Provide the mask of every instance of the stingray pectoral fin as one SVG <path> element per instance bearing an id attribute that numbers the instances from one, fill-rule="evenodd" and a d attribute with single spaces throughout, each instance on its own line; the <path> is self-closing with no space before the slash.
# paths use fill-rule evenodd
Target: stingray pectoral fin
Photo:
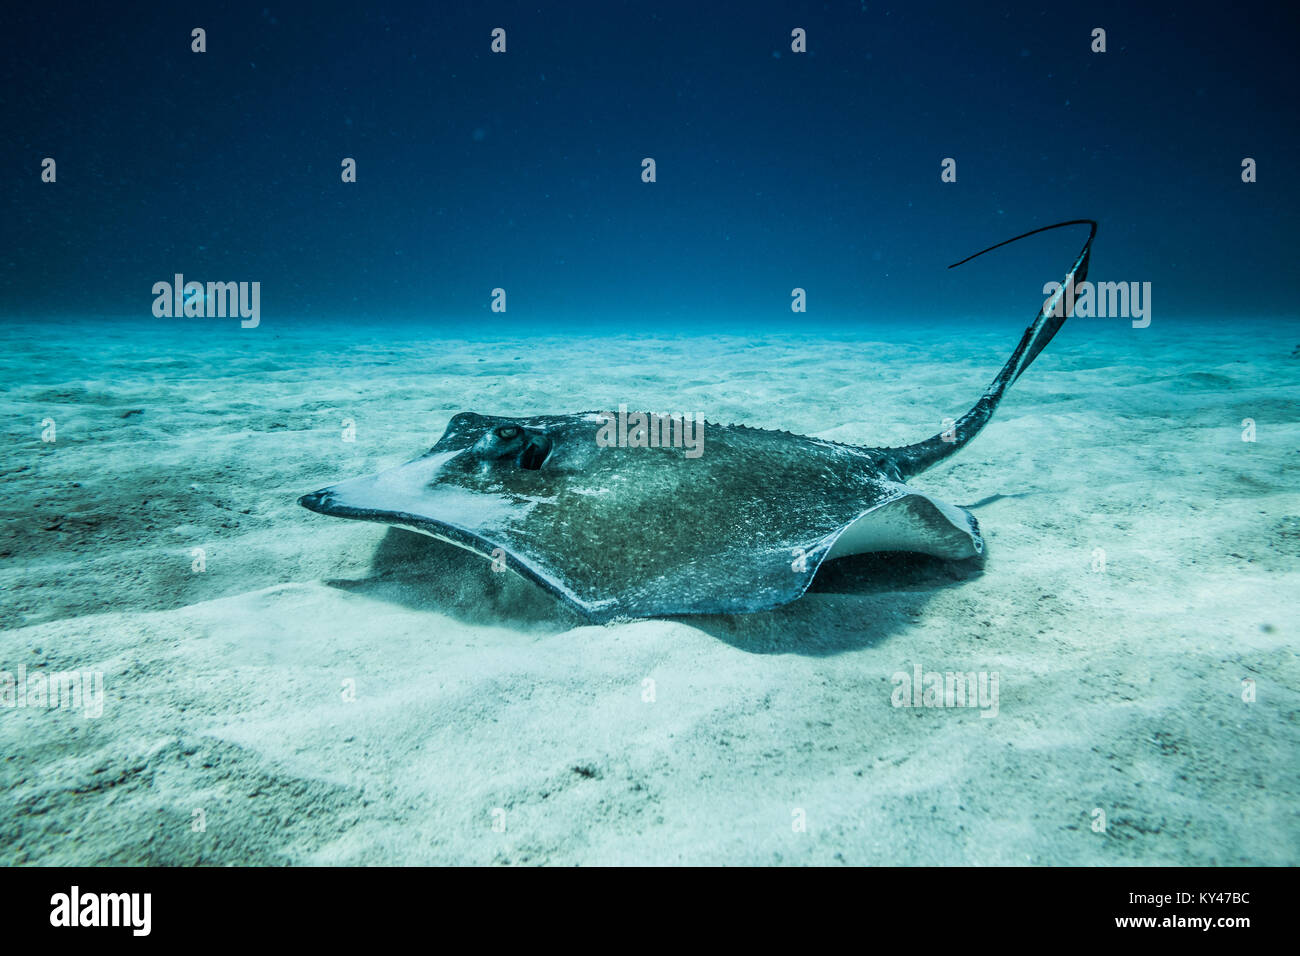
<path id="1" fill-rule="evenodd" d="M 827 555 L 827 560 L 854 554 L 895 551 L 915 552 L 947 559 L 964 559 L 982 554 L 984 546 L 977 520 L 969 511 L 920 493 L 909 491 L 861 515 L 842 530 Z"/>
<path id="2" fill-rule="evenodd" d="M 578 593 L 565 582 L 562 576 L 548 569 L 544 562 L 529 554 L 499 528 L 481 520 L 483 516 L 492 514 L 493 509 L 484 509 L 482 500 L 467 496 L 443 502 L 450 513 L 479 516 L 475 521 L 454 522 L 419 513 L 427 506 L 408 501 L 405 508 L 372 507 L 365 503 L 367 494 L 373 494 L 391 473 L 384 473 L 333 486 L 299 497 L 298 504 L 312 511 L 331 516 L 379 523 L 432 537 L 464 549 L 504 567 L 539 585 L 568 602 L 579 611 L 595 620 L 607 619 L 616 613 L 616 601 Z M 498 508 L 504 510 L 506 502 L 498 502 Z M 391 487 L 384 492 L 392 499 Z"/>

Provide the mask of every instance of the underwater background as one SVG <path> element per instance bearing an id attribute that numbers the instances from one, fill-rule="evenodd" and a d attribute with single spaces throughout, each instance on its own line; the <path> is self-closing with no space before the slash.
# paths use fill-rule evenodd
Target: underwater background
<path id="1" fill-rule="evenodd" d="M 509 322 L 524 328 L 791 328 L 790 288 L 809 289 L 809 312 L 798 321 L 856 329 L 866 319 L 895 323 L 936 315 L 1001 320 L 1030 308 L 1075 241 L 1058 233 L 949 274 L 943 267 L 987 245 L 1045 223 L 1086 216 L 1102 223 L 1097 278 L 1152 282 L 1167 318 L 1291 315 L 1294 231 L 1300 200 L 1285 164 L 1300 148 L 1293 98 L 1300 72 L 1290 48 L 1297 17 L 1290 5 L 1012 4 L 698 3 L 340 4 L 52 4 L 8 10 L 4 44 L 3 257 L 0 302 L 6 315 L 149 315 L 151 283 L 174 275 L 263 282 L 263 311 L 281 325 L 324 317 L 397 319 L 435 328 Z M 59 162 L 57 190 L 32 173 L 46 156 Z M 508 288 L 508 313 L 490 312 L 492 288 Z M 190 30 L 207 29 L 207 53 L 191 53 Z M 341 183 L 342 158 L 357 160 L 356 183 Z M 1258 161 L 1258 181 L 1242 184 L 1241 161 Z M 807 53 L 791 52 L 793 28 L 807 31 Z M 491 53 L 493 28 L 506 29 L 506 53 Z M 656 183 L 641 182 L 643 158 L 656 159 Z M 940 182 L 943 159 L 955 159 L 957 182 Z M 1091 53 L 1095 28 L 1106 29 L 1106 53 Z"/>
<path id="2" fill-rule="evenodd" d="M 0 464 L 0 862 L 7 864 L 559 863 L 1068 864 L 1289 864 L 1300 857 L 1300 680 L 1293 605 L 1300 590 L 1300 324 L 1295 297 L 1296 11 L 1284 5 L 685 3 L 47 4 L 6 10 L 0 48 L 0 385 L 6 451 Z M 1082 216 L 1099 221 L 1089 279 L 1137 285 L 1142 311 L 1073 317 L 1011 390 L 984 434 L 916 487 L 975 510 L 989 544 L 983 563 L 887 554 L 828 563 L 803 599 L 769 612 L 590 624 L 534 586 L 439 540 L 299 509 L 298 495 L 423 454 L 458 411 L 521 416 L 632 405 L 856 444 L 892 446 L 927 438 L 977 400 L 1080 247 L 1082 228 L 1038 235 L 950 271 L 947 265 L 1028 229 Z M 253 318 L 175 314 L 174 280 L 259 284 Z M 997 702 L 946 708 L 898 693 L 920 674 L 997 675 Z M 32 674 L 99 674 L 99 707 L 55 707 L 30 695 Z"/>

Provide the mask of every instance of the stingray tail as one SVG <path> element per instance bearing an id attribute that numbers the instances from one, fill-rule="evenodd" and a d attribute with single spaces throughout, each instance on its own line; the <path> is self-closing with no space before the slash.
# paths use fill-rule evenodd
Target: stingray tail
<path id="1" fill-rule="evenodd" d="M 926 470 L 965 446 L 989 421 L 1007 389 L 1023 372 L 1050 341 L 1072 312 L 1074 288 L 1086 279 L 1092 243 L 1098 227 L 1094 220 L 1077 219 L 1042 227 L 996 244 L 948 267 L 953 268 L 1000 247 L 1038 233 L 1067 226 L 1088 225 L 1091 232 L 1060 288 L 1046 301 L 1035 319 L 1026 330 L 1016 349 L 977 403 L 949 428 L 924 441 L 888 451 L 897 466 L 902 480 Z"/>

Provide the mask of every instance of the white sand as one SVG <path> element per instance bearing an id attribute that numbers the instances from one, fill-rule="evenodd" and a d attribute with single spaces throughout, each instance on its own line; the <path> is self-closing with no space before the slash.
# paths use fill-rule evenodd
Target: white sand
<path id="1" fill-rule="evenodd" d="M 536 588 L 436 540 L 312 514 L 293 503 L 302 492 L 409 459 L 429 448 L 456 410 L 518 415 L 637 405 L 875 445 L 920 440 L 969 406 L 1017 340 L 1014 320 L 988 333 L 878 329 L 826 343 L 773 335 L 680 340 L 540 338 L 455 343 L 344 327 L 325 334 L 215 328 L 201 320 L 167 336 L 127 326 L 11 326 L 0 335 L 5 430 L 0 668 L 102 671 L 108 700 L 98 720 L 68 710 L 0 709 L 0 863 L 509 863 L 1294 864 L 1300 861 L 1300 670 L 1294 649 L 1300 576 L 1299 360 L 1277 326 L 1131 328 L 1075 319 L 1015 387 L 989 429 L 948 466 L 913 482 L 946 500 L 976 507 L 990 548 L 986 565 L 868 558 L 825 571 L 812 593 L 784 609 L 747 616 L 587 625 Z M 924 669 L 997 672 L 1001 694 L 996 719 L 972 709 L 893 708 L 893 674 Z M 1257 421 L 1257 442 L 1241 441 L 1241 419 Z M 56 421 L 57 443 L 40 442 L 44 418 Z M 191 571 L 193 547 L 206 549 L 206 571 Z M 342 419 L 355 420 L 356 442 L 341 441 Z M 1254 678 L 1258 700 L 1243 702 L 1243 678 Z M 1095 548 L 1106 551 L 1105 573 L 1091 571 Z"/>

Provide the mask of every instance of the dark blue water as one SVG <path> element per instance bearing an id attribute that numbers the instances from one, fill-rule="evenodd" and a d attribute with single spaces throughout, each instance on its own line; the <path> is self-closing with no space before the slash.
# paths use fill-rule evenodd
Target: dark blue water
<path id="1" fill-rule="evenodd" d="M 0 62 L 4 147 L 0 152 L 0 316 L 91 314 L 150 318 L 152 284 L 182 272 L 188 279 L 261 282 L 263 323 L 316 322 L 328 317 L 541 330 L 589 326 L 614 329 L 839 327 L 952 318 L 1027 320 L 1076 253 L 1083 233 L 1051 232 L 948 273 L 944 266 L 982 247 L 1048 222 L 1085 216 L 1100 220 L 1092 277 L 1152 283 L 1156 318 L 1292 317 L 1298 193 L 1290 166 L 1300 149 L 1295 113 L 1295 13 L 1279 4 L 1179 5 L 1143 12 L 1133 4 L 799 3 L 481 3 L 313 4 L 40 4 L 7 9 Z M 207 29 L 207 53 L 191 53 L 190 30 Z M 356 158 L 357 183 L 340 182 L 342 158 Z M 793 288 L 807 290 L 808 313 L 790 312 Z M 43 158 L 57 160 L 57 183 L 40 182 Z M 1107 53 L 1090 52 L 1094 27 L 1107 30 Z M 1258 182 L 1242 183 L 1242 158 L 1257 160 Z M 492 28 L 506 29 L 506 53 L 490 52 Z M 508 312 L 490 311 L 492 289 L 506 289 Z M 942 159 L 956 159 L 957 182 L 940 182 Z M 793 28 L 807 30 L 807 53 L 791 52 Z M 641 182 L 643 158 L 655 159 L 657 182 Z"/>

